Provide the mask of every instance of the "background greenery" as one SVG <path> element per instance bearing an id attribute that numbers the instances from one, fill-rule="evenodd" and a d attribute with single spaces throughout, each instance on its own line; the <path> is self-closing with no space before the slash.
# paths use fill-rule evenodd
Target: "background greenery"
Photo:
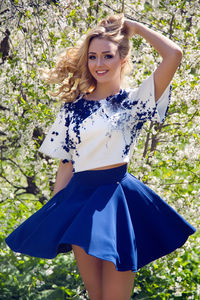
<path id="1" fill-rule="evenodd" d="M 199 221 L 200 163 L 200 126 L 199 95 L 197 91 L 199 83 L 200 33 L 199 24 L 200 2 L 192 0 L 188 1 L 182 0 L 171 1 L 163 0 L 146 1 L 142 0 L 128 1 L 101 1 L 83 0 L 79 1 L 23 0 L 5 0 L 0 2 L 0 96 L 1 100 L 0 107 L 0 192 L 0 241 L 1 245 L 0 268 L 0 300 L 21 299 L 88 299 L 72 255 L 60 255 L 53 260 L 38 259 L 14 253 L 6 246 L 4 239 L 19 224 L 48 201 L 52 192 L 58 162 L 43 155 L 37 151 L 60 106 L 57 100 L 50 98 L 47 93 L 49 88 L 40 79 L 38 67 L 53 67 L 57 55 L 67 47 L 74 45 L 84 33 L 106 15 L 123 11 L 126 17 L 141 22 L 171 38 L 179 44 L 183 51 L 183 60 L 173 80 L 172 101 L 165 124 L 150 123 L 146 125 L 128 170 L 133 173 L 141 180 L 150 186 L 193 225 L 198 229 Z M 200 299 L 199 243 L 200 235 L 198 230 L 182 248 L 150 264 L 139 271 L 135 283 L 133 299 Z M 133 37 L 132 41 L 133 47 L 132 54 L 133 70 L 127 81 L 132 86 L 136 86 L 154 70 L 160 59 L 155 51 L 139 37 Z"/>

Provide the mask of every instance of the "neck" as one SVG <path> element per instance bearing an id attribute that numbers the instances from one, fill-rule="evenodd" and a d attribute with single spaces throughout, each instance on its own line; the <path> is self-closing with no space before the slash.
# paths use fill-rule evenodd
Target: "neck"
<path id="1" fill-rule="evenodd" d="M 98 83 L 95 90 L 94 91 L 91 95 L 95 96 L 95 98 L 100 99 L 106 98 L 107 97 L 111 95 L 113 95 L 119 92 L 120 90 L 120 83 L 112 84 L 112 85 L 105 83 L 100 84 Z"/>

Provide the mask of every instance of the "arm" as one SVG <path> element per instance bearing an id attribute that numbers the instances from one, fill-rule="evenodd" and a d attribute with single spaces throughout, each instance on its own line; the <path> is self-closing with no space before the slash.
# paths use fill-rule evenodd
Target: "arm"
<path id="1" fill-rule="evenodd" d="M 54 187 L 53 196 L 58 192 L 64 188 L 69 182 L 73 175 L 72 169 L 73 170 L 72 164 L 71 162 L 65 163 L 64 164 L 61 160 L 60 162 L 56 178 L 55 186 Z"/>
<path id="2" fill-rule="evenodd" d="M 138 34 L 151 44 L 152 47 L 160 54 L 163 59 L 159 66 L 157 68 L 154 73 L 155 91 L 155 100 L 158 100 L 169 84 L 181 61 L 182 57 L 182 52 L 179 46 L 166 37 L 148 28 L 142 24 L 134 21 L 125 20 L 125 26 L 128 30 L 129 37 L 133 36 L 134 34 Z"/>

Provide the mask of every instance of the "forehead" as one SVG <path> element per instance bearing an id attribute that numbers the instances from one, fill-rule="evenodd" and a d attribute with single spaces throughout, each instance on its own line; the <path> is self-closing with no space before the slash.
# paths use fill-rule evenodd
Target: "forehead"
<path id="1" fill-rule="evenodd" d="M 96 52 L 94 53 L 106 51 L 115 52 L 118 50 L 118 46 L 114 43 L 108 40 L 101 38 L 94 38 L 91 42 L 89 46 L 89 52 Z"/>

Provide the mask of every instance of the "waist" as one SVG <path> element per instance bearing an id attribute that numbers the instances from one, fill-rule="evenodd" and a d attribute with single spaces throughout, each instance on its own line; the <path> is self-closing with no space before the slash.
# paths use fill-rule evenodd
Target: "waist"
<path id="1" fill-rule="evenodd" d="M 107 169 L 91 170 L 81 171 L 79 172 L 75 172 L 72 178 L 74 180 L 76 180 L 82 184 L 91 185 L 109 184 L 110 183 L 120 182 L 126 175 L 127 169 L 127 164 L 124 164 L 120 166 Z"/>

